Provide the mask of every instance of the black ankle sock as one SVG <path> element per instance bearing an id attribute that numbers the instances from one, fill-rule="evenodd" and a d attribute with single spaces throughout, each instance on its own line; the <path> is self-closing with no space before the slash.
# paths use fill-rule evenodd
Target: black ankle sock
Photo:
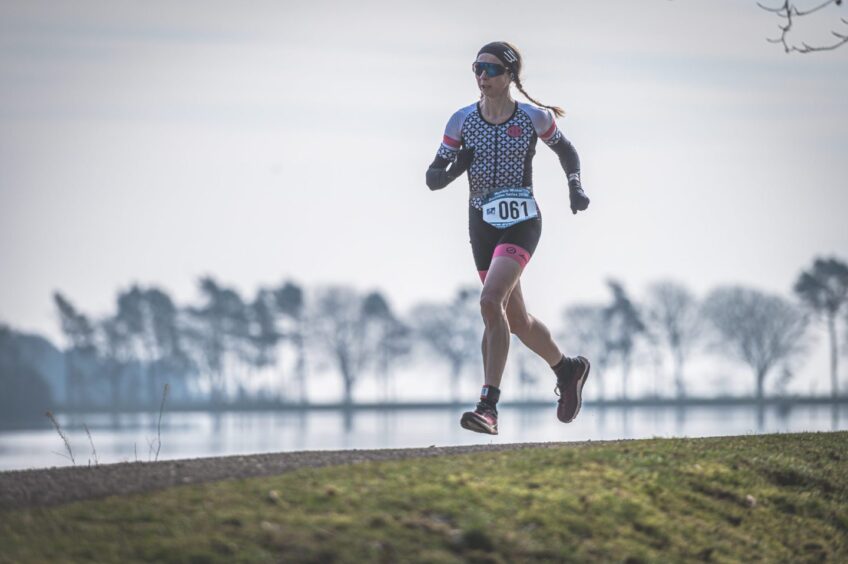
<path id="1" fill-rule="evenodd" d="M 575 365 L 578 361 L 569 357 L 563 355 L 562 360 L 554 366 L 552 368 L 557 378 L 566 378 L 570 376 Z"/>
<path id="2" fill-rule="evenodd" d="M 500 393 L 500 389 L 494 386 L 488 385 L 484 385 L 481 391 L 480 400 L 494 407 L 496 406 L 499 399 Z"/>
<path id="3" fill-rule="evenodd" d="M 563 354 L 559 362 L 551 367 L 552 369 L 555 373 L 566 367 L 568 364 L 568 358 L 564 355 Z"/>

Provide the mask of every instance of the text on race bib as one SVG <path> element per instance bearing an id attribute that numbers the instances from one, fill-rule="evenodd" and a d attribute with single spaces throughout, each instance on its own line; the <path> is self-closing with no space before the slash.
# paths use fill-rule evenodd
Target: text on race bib
<path id="1" fill-rule="evenodd" d="M 506 188 L 490 194 L 482 204 L 483 220 L 499 229 L 504 229 L 518 223 L 538 216 L 538 211 L 536 203 L 529 189 L 525 188 Z"/>

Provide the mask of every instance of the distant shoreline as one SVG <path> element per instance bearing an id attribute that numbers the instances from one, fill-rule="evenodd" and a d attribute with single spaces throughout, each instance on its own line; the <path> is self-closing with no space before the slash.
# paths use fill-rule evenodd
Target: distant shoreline
<path id="1" fill-rule="evenodd" d="M 181 412 L 258 412 L 275 411 L 293 413 L 316 411 L 338 411 L 345 412 L 409 410 L 453 410 L 467 408 L 470 401 L 452 402 L 437 401 L 423 402 L 360 402 L 347 405 L 341 402 L 317 403 L 291 403 L 275 401 L 253 401 L 249 402 L 234 402 L 217 405 L 192 403 L 182 403 L 166 404 L 164 415 Z M 764 398 L 761 405 L 754 396 L 666 398 L 644 397 L 631 399 L 585 400 L 582 405 L 591 408 L 636 408 L 647 407 L 666 408 L 756 406 L 788 408 L 805 405 L 825 406 L 829 405 L 838 406 L 848 404 L 848 394 L 834 398 L 827 396 L 793 396 Z M 136 414 L 158 414 L 160 409 L 148 409 L 138 406 L 120 406 L 116 409 L 103 406 L 87 406 L 76 408 L 64 406 L 50 408 L 56 415 L 97 414 L 131 415 Z M 0 417 L 0 430 L 30 429 L 51 426 L 42 412 L 28 419 L 5 420 Z M 554 398 L 525 400 L 501 401 L 499 407 L 524 409 L 549 407 L 556 402 Z"/>
<path id="2" fill-rule="evenodd" d="M 167 404 L 163 412 L 164 416 L 180 413 L 250 413 L 276 411 L 282 414 L 305 414 L 311 412 L 339 412 L 343 413 L 405 411 L 442 410 L 454 411 L 469 408 L 470 402 L 362 402 L 346 405 L 340 402 L 324 403 L 287 403 L 274 401 L 235 402 L 214 406 L 210 404 Z M 752 396 L 726 397 L 691 397 L 682 399 L 645 397 L 632 399 L 586 400 L 582 404 L 590 409 L 607 409 L 651 408 L 678 409 L 700 407 L 714 408 L 727 407 L 766 407 L 787 410 L 802 406 L 831 406 L 836 407 L 848 405 L 848 394 L 834 398 L 827 396 L 807 396 L 767 397 L 760 403 Z M 131 415 L 143 415 L 158 416 L 159 409 L 147 409 L 137 406 L 121 406 L 117 409 L 101 406 L 79 407 L 81 408 L 55 407 L 50 410 L 55 415 L 66 416 L 99 414 L 120 416 Z M 52 425 L 42 412 L 25 419 L 0 419 L 0 431 L 6 432 L 52 428 Z M 546 400 L 538 399 L 500 402 L 499 407 L 511 409 L 542 409 L 549 408 L 556 403 L 554 397 Z"/>
<path id="3" fill-rule="evenodd" d="M 418 402 L 359 402 L 347 405 L 341 402 L 315 403 L 306 403 L 270 401 L 254 401 L 250 402 L 234 402 L 217 405 L 207 404 L 167 404 L 164 412 L 207 411 L 265 411 L 270 410 L 293 411 L 370 411 L 418 409 L 452 409 L 468 407 L 469 401 L 450 402 L 440 401 Z M 680 399 L 670 398 L 644 397 L 629 399 L 584 400 L 583 405 L 590 407 L 671 407 L 756 405 L 760 403 L 754 396 L 733 396 L 731 397 L 689 397 Z M 839 405 L 848 403 L 848 394 L 834 398 L 827 396 L 801 396 L 767 397 L 762 400 L 762 404 L 767 406 L 818 405 Z M 549 406 L 556 401 L 554 397 L 547 399 L 540 399 L 501 401 L 498 406 L 513 408 L 532 408 Z M 89 413 L 113 413 L 111 408 L 99 406 L 77 408 L 58 407 L 52 411 L 58 414 Z M 144 409 L 140 407 L 123 407 L 117 410 L 118 413 L 159 413 L 158 409 Z"/>

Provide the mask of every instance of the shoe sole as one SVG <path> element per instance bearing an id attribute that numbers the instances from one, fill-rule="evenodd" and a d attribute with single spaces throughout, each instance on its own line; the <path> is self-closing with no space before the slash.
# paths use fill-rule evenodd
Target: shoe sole
<path id="1" fill-rule="evenodd" d="M 492 435 L 498 435 L 497 427 L 493 429 L 478 419 L 470 412 L 467 412 L 463 414 L 460 422 L 461 426 L 465 429 L 475 432 Z"/>
<path id="2" fill-rule="evenodd" d="M 591 366 L 589 361 L 585 357 L 579 356 L 576 358 L 582 362 L 585 366 L 585 370 L 579 379 L 576 386 L 577 400 L 577 406 L 574 413 L 570 419 L 566 420 L 559 420 L 565 423 L 570 423 L 575 419 L 579 413 L 582 406 L 582 390 L 584 385 L 588 378 Z"/>

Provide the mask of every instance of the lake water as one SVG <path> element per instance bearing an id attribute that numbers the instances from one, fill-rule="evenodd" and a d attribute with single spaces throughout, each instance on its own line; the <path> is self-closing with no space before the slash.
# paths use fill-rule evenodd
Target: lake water
<path id="1" fill-rule="evenodd" d="M 309 450 L 394 448 L 532 442 L 603 440 L 660 437 L 697 437 L 789 432 L 848 430 L 848 405 L 799 405 L 787 410 L 772 406 L 766 407 L 760 418 L 752 406 L 648 407 L 584 407 L 576 421 L 567 425 L 557 422 L 553 405 L 545 408 L 504 407 L 500 409 L 498 437 L 464 431 L 458 424 L 463 409 L 393 410 L 357 410 L 347 416 L 342 412 L 327 410 L 296 412 L 233 412 L 216 414 L 200 412 L 166 413 L 162 419 L 160 460 L 257 453 Z M 123 415 L 116 418 L 102 414 L 56 416 L 69 441 L 78 466 L 95 464 L 90 442 L 82 424 L 88 425 L 100 464 L 152 459 L 151 443 L 156 446 L 158 414 Z M 0 470 L 71 466 L 61 437 L 52 429 L 0 432 Z"/>

